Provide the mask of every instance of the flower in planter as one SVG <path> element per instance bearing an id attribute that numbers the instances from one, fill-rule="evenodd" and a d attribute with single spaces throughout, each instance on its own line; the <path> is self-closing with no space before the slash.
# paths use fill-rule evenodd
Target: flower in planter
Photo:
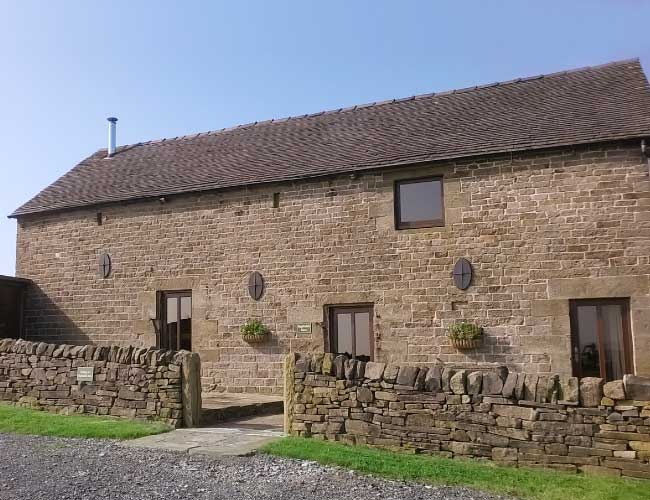
<path id="1" fill-rule="evenodd" d="M 244 339 L 250 342 L 259 342 L 264 340 L 267 336 L 269 332 L 268 328 L 259 320 L 255 319 L 249 319 L 245 324 L 241 326 L 240 331 Z"/>
<path id="2" fill-rule="evenodd" d="M 460 349 L 471 349 L 479 346 L 483 337 L 483 328 L 473 323 L 465 322 L 460 322 L 451 325 L 449 329 L 448 336 L 454 346 Z"/>

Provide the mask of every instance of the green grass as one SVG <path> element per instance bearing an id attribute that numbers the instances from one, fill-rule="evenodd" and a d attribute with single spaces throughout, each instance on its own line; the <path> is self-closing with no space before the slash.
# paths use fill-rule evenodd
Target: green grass
<path id="1" fill-rule="evenodd" d="M 166 432 L 172 429 L 168 425 L 158 422 L 147 422 L 135 421 L 106 417 L 79 415 L 60 415 L 39 411 L 0 404 L 0 433 L 10 433 L 47 436 L 89 438 L 131 439 Z"/>
<path id="2" fill-rule="evenodd" d="M 503 467 L 490 463 L 393 452 L 361 446 L 352 446 L 309 439 L 289 437 L 270 443 L 262 451 L 278 456 L 316 461 L 324 464 L 340 466 L 360 472 L 392 479 L 405 480 L 437 485 L 464 486 L 495 493 L 510 495 L 524 499 L 539 500 L 650 500 L 650 482 L 637 480 L 538 470 Z"/>

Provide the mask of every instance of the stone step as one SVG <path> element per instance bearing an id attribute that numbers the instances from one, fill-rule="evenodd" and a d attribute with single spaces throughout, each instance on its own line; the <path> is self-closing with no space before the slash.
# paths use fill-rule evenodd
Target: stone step
<path id="1" fill-rule="evenodd" d="M 210 426 L 227 421 L 245 417 L 265 415 L 273 415 L 283 413 L 284 406 L 282 400 L 274 401 L 252 402 L 246 402 L 217 405 L 213 407 L 203 407 L 201 415 L 201 426 Z"/>

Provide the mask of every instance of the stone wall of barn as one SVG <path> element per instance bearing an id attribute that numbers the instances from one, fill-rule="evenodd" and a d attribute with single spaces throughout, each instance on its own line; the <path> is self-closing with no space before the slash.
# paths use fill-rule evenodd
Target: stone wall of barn
<path id="1" fill-rule="evenodd" d="M 0 338 L 0 402 L 65 414 L 87 414 L 163 421 L 175 427 L 197 425 L 200 414 L 199 360 L 197 354 L 186 352 L 163 351 L 154 349 L 112 346 L 86 346 L 59 345 Z M 78 372 L 80 368 L 93 370 L 92 380 L 78 380 Z"/>
<path id="2" fill-rule="evenodd" d="M 603 379 L 515 373 L 501 367 L 479 371 L 453 369 L 442 364 L 426 368 L 360 362 L 331 354 L 298 357 L 288 356 L 285 419 L 286 431 L 294 435 L 415 451 L 451 457 L 474 457 L 491 459 L 504 465 L 547 468 L 650 479 L 650 378 L 630 376 L 603 385 Z"/>
<path id="3" fill-rule="evenodd" d="M 193 295 L 193 348 L 202 358 L 204 390 L 281 392 L 284 353 L 327 351 L 327 310 L 330 305 L 365 304 L 374 305 L 375 361 L 407 364 L 432 363 L 436 358 L 462 367 L 490 361 L 533 373 L 571 373 L 569 298 L 630 297 L 633 344 L 637 353 L 650 352 L 650 181 L 638 141 L 633 141 L 439 162 L 430 165 L 256 187 L 166 197 L 163 204 L 157 199 L 22 217 L 18 221 L 17 274 L 35 281 L 25 303 L 26 338 L 36 341 L 155 346 L 156 291 L 191 290 Z M 393 211 L 394 180 L 430 175 L 444 175 L 445 227 L 395 230 Z M 448 325 L 463 318 L 484 326 L 486 335 L 482 348 L 464 353 L 453 348 L 446 335 Z M 238 329 L 249 318 L 259 318 L 272 330 L 267 343 L 250 345 L 242 339 Z M 458 258 L 469 258 L 475 270 L 473 285 L 465 292 L 455 288 L 451 274 Z M 262 272 L 267 290 L 259 302 L 249 297 L 247 283 L 250 271 Z M 108 279 L 98 277 L 98 257 L 106 251 L 112 257 L 113 271 Z M 634 360 L 636 374 L 650 375 L 650 357 L 637 355 Z M 273 193 L 279 193 L 279 207 L 274 208 Z"/>

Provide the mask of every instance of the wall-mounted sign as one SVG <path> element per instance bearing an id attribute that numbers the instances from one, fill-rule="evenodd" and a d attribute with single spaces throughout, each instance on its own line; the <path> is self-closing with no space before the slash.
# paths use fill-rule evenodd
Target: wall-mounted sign
<path id="1" fill-rule="evenodd" d="M 454 282 L 457 287 L 462 290 L 466 290 L 470 286 L 472 279 L 473 274 L 473 270 L 471 264 L 468 260 L 464 258 L 460 258 L 456 263 L 453 270 L 453 276 Z"/>
<path id="2" fill-rule="evenodd" d="M 312 332 L 312 324 L 310 323 L 299 323 L 301 324 L 297 324 L 297 332 L 303 334 L 311 334 Z"/>
<path id="3" fill-rule="evenodd" d="M 102 278 L 107 278 L 110 276 L 112 264 L 111 266 L 111 257 L 105 253 L 99 256 L 99 276 Z"/>
<path id="4" fill-rule="evenodd" d="M 264 280 L 260 272 L 255 271 L 255 272 L 250 273 L 249 277 L 248 286 L 249 295 L 255 300 L 260 300 L 264 293 L 265 285 Z"/>
<path id="5" fill-rule="evenodd" d="M 77 382 L 94 382 L 94 367 L 77 367 Z"/>

